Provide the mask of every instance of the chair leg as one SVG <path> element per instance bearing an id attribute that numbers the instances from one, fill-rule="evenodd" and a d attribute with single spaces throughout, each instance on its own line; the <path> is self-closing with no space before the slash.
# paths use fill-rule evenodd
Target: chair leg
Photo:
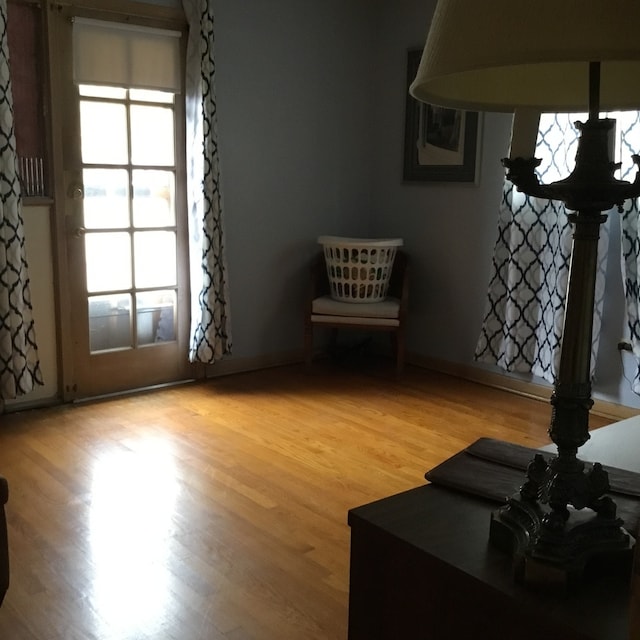
<path id="1" fill-rule="evenodd" d="M 340 360 L 340 354 L 338 348 L 338 328 L 332 327 L 329 331 L 329 340 L 326 346 L 324 353 L 330 361 L 334 363 Z"/>
<path id="2" fill-rule="evenodd" d="M 396 374 L 398 375 L 402 373 L 404 366 L 404 353 L 405 349 L 404 340 L 404 334 L 401 328 L 397 330 L 399 331 L 393 333 L 392 338 L 396 360 Z"/>
<path id="3" fill-rule="evenodd" d="M 309 321 L 305 323 L 304 336 L 304 359 L 307 366 L 311 365 L 313 357 L 313 323 Z"/>

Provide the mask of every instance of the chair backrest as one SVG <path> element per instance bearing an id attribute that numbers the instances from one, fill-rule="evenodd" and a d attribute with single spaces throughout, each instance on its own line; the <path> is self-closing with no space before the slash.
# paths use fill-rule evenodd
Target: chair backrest
<path id="1" fill-rule="evenodd" d="M 408 258 L 405 252 L 401 250 L 397 250 L 393 265 L 391 276 L 389 284 L 388 295 L 395 297 L 401 300 L 405 299 L 407 294 L 408 266 Z"/>

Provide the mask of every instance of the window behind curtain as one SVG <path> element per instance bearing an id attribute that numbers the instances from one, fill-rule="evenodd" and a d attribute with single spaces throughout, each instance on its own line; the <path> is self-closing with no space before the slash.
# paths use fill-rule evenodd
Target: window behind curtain
<path id="1" fill-rule="evenodd" d="M 14 106 L 14 120 L 16 143 L 23 196 L 45 196 L 48 188 L 45 166 L 46 133 L 44 121 L 43 90 L 45 76 L 43 62 L 42 13 L 39 5 L 8 2 L 8 37 L 10 56 L 10 69 Z"/>
<path id="2" fill-rule="evenodd" d="M 584 122 L 589 118 L 587 114 L 548 113 L 541 114 L 535 156 L 543 161 L 536 171 L 541 180 L 547 183 L 565 178 L 574 166 L 579 134 L 574 125 L 576 121 Z M 613 118 L 616 122 L 612 160 L 622 163 L 622 167 L 616 174 L 616 178 L 634 181 L 634 167 L 632 155 L 640 152 L 640 111 L 621 111 L 602 114 L 601 118 Z"/>

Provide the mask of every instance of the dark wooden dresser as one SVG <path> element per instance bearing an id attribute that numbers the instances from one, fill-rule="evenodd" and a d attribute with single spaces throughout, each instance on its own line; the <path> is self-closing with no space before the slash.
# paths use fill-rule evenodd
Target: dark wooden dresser
<path id="1" fill-rule="evenodd" d="M 432 484 L 428 484 L 351 510 L 347 516 L 351 531 L 351 549 L 349 615 L 349 640 L 575 640 L 629 640 L 630 575 L 627 569 L 585 575 L 578 588 L 562 596 L 540 593 L 513 581 L 510 556 L 489 545 L 490 515 L 496 508 L 495 502 Z M 594 431 L 583 458 L 640 472 L 640 416 Z"/>

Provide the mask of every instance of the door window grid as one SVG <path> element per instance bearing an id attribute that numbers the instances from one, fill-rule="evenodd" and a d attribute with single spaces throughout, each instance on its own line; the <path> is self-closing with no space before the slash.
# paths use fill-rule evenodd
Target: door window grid
<path id="1" fill-rule="evenodd" d="M 142 347 L 175 340 L 177 286 L 176 261 L 175 165 L 173 93 L 149 91 L 80 84 L 85 224 L 85 240 L 91 352 Z M 119 114 L 115 125 L 106 117 Z"/>

